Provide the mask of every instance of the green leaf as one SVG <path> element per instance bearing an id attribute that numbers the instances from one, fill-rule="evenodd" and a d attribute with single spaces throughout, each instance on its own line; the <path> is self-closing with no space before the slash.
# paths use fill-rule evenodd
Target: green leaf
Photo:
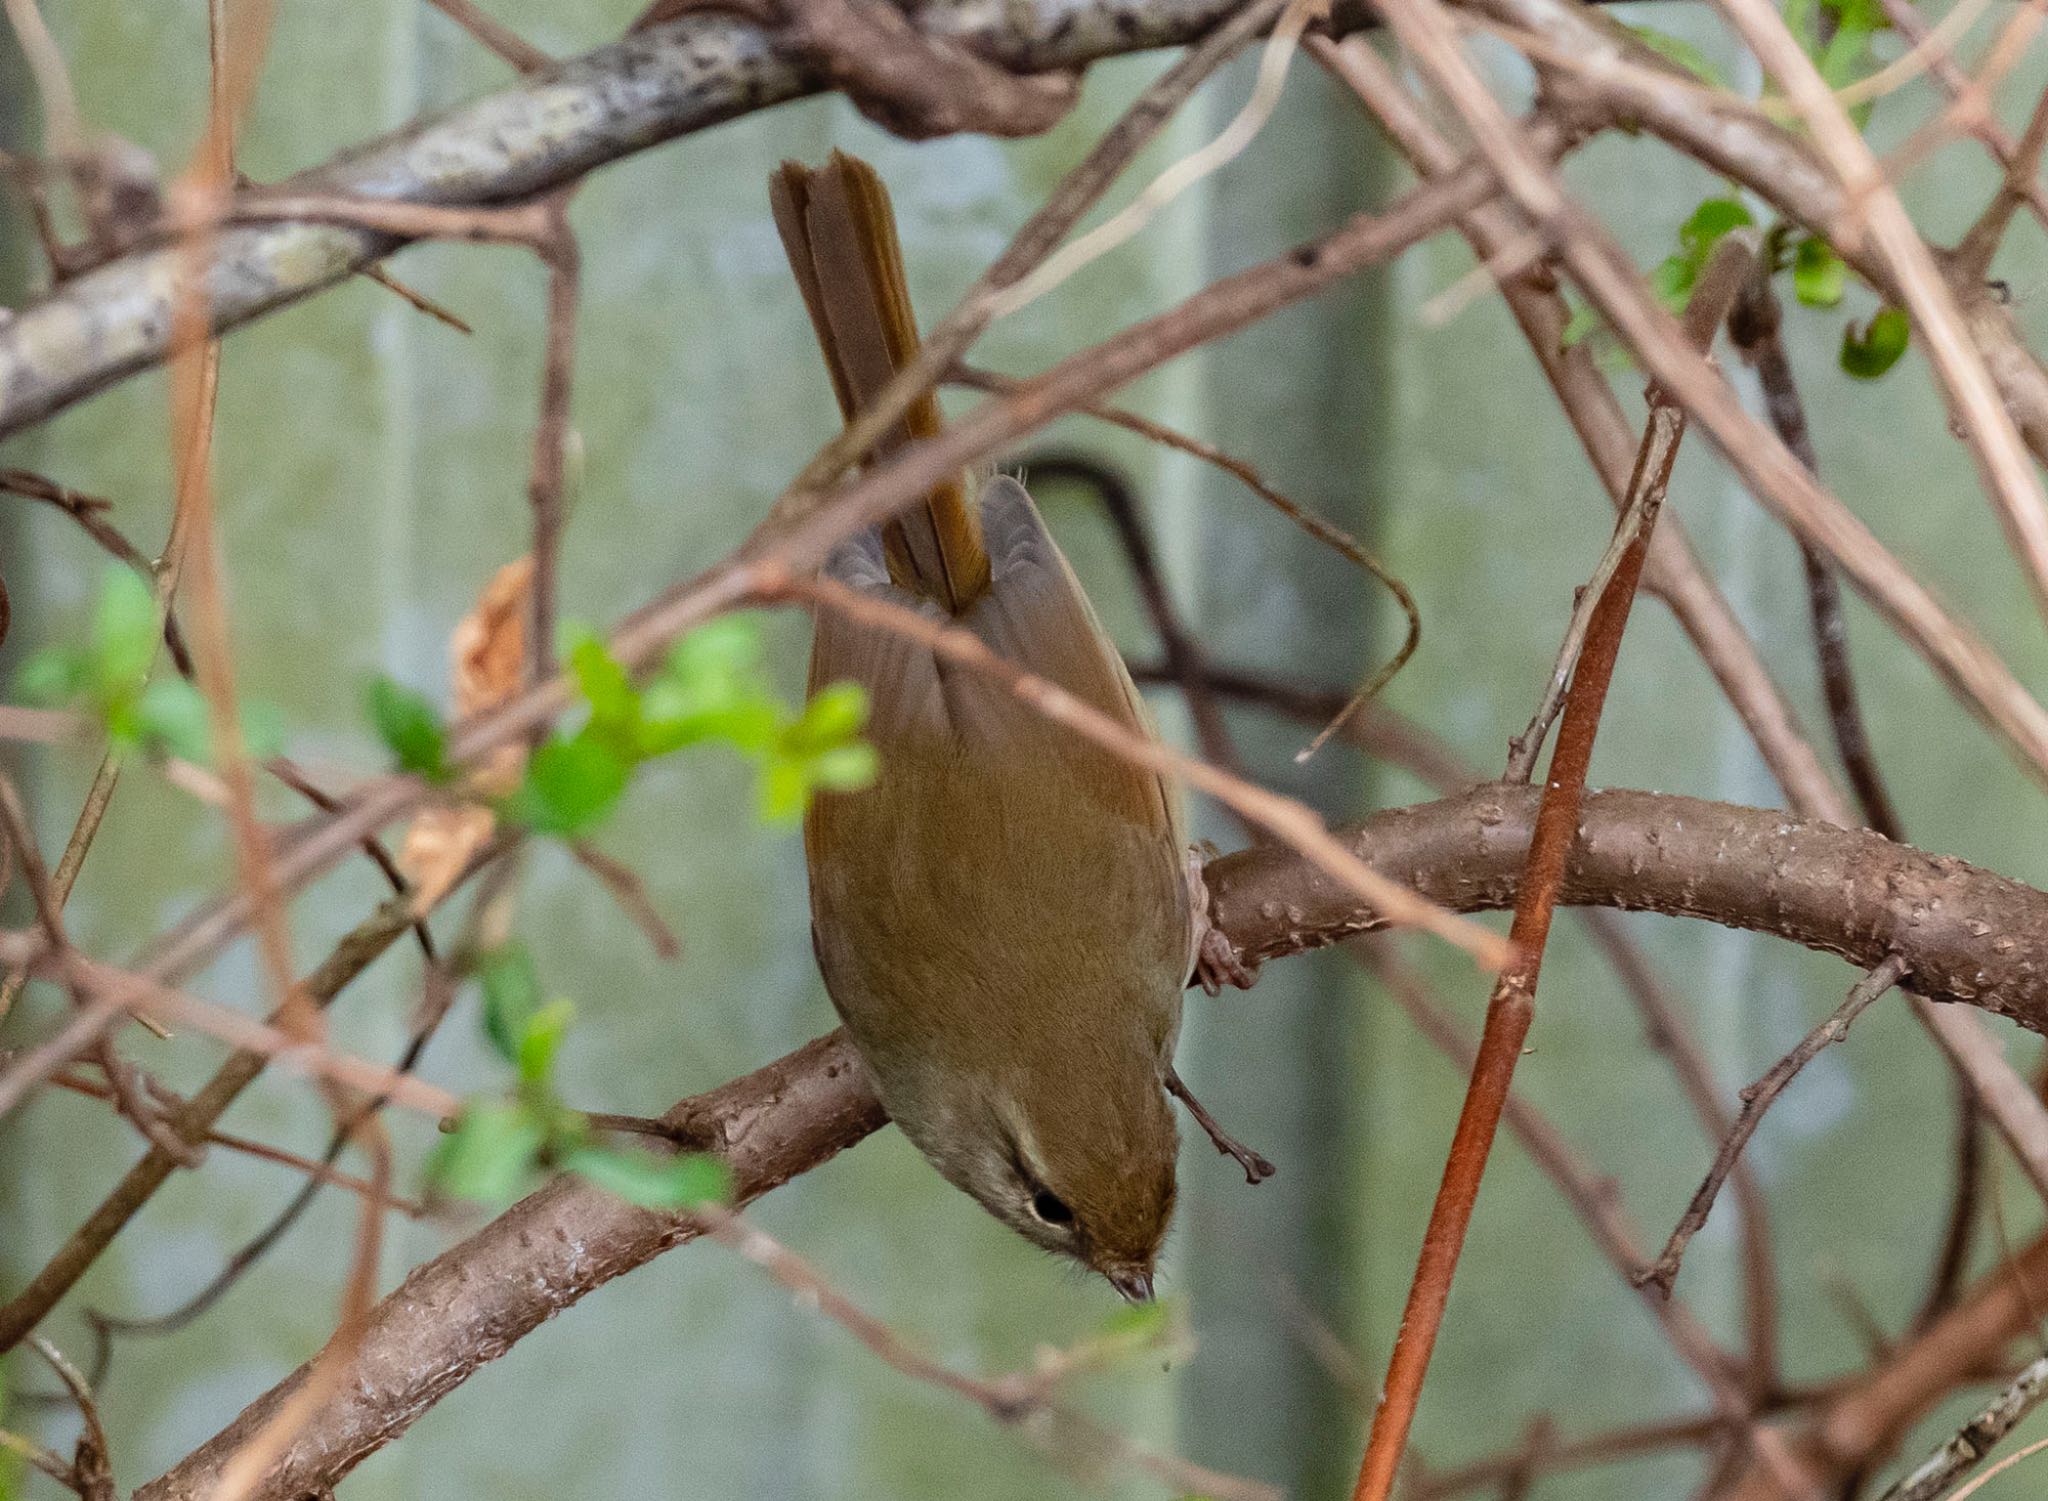
<path id="1" fill-rule="evenodd" d="M 541 1008 L 538 976 L 529 953 L 523 945 L 515 942 L 495 947 L 480 958 L 477 968 L 483 991 L 482 1017 L 485 1033 L 497 1052 L 509 1062 L 518 1063 L 528 1026 Z"/>
<path id="2" fill-rule="evenodd" d="M 381 740 L 393 753 L 401 768 L 435 782 L 446 781 L 451 773 L 446 759 L 446 733 L 437 710 L 421 695 L 387 677 L 379 676 L 369 684 L 367 703 L 371 720 Z"/>
<path id="3" fill-rule="evenodd" d="M 879 757 L 874 747 L 867 742 L 856 742 L 822 752 L 809 759 L 809 779 L 814 787 L 837 791 L 860 791 L 872 785 L 879 772 Z"/>
<path id="4" fill-rule="evenodd" d="M 145 686 L 135 707 L 134 727 L 140 739 L 173 756 L 204 766 L 211 760 L 212 740 L 208 707 L 201 693 L 182 677 L 170 676 L 153 680 Z"/>
<path id="5" fill-rule="evenodd" d="M 546 1084 L 551 1077 L 555 1062 L 575 1014 L 574 1004 L 566 999 L 557 999 L 541 1009 L 527 1020 L 519 1034 L 515 1060 L 522 1081 L 530 1085 Z"/>
<path id="6" fill-rule="evenodd" d="M 591 709 L 593 722 L 623 733 L 628 740 L 640 717 L 640 697 L 623 665 L 613 658 L 604 642 L 591 632 L 578 628 L 569 634 L 568 660 L 579 687 Z"/>
<path id="7" fill-rule="evenodd" d="M 549 1137 L 548 1126 L 538 1111 L 518 1103 L 499 1102 L 472 1105 L 464 1111 L 452 1133 L 438 1144 L 428 1163 L 429 1180 L 450 1195 L 490 1204 L 501 1204 L 518 1196 L 532 1178 L 540 1154 Z"/>
<path id="8" fill-rule="evenodd" d="M 1726 80 L 1696 45 L 1682 38 L 1646 26 L 1625 24 L 1624 28 L 1648 49 L 1711 87 L 1727 88 Z"/>
<path id="9" fill-rule="evenodd" d="M 1798 301 L 1811 307 L 1830 308 L 1839 304 L 1845 294 L 1847 279 L 1847 265 L 1823 239 L 1809 235 L 1798 242 L 1793 258 L 1793 287 Z"/>
<path id="10" fill-rule="evenodd" d="M 1755 222 L 1749 210 L 1738 199 L 1724 197 L 1702 200 L 1679 231 L 1680 243 L 1692 257 L 1695 272 L 1702 268 L 1719 239 L 1735 228 L 1751 225 Z"/>
<path id="11" fill-rule="evenodd" d="M 1654 270 L 1650 279 L 1653 292 L 1661 305 L 1674 314 L 1683 312 L 1697 276 L 1697 267 L 1685 257 L 1673 256 L 1660 263 Z"/>
<path id="12" fill-rule="evenodd" d="M 102 697 L 109 698 L 134 692 L 154 659 L 161 631 L 153 591 L 137 574 L 123 566 L 108 570 L 98 599 L 90 635 L 93 674 Z"/>
<path id="13" fill-rule="evenodd" d="M 702 1153 L 667 1156 L 643 1150 L 585 1147 L 569 1154 L 563 1165 L 587 1180 L 629 1202 L 651 1209 L 677 1210 L 730 1201 L 733 1191 L 731 1170 L 723 1159 Z"/>
<path id="14" fill-rule="evenodd" d="M 1165 1335 L 1170 1325 L 1173 1307 L 1169 1300 L 1159 1299 L 1151 1302 L 1125 1306 L 1117 1309 L 1105 1318 L 1101 1327 L 1101 1338 L 1132 1343 L 1147 1343 L 1156 1341 Z"/>
<path id="15" fill-rule="evenodd" d="M 613 810 L 628 784 L 631 769 L 616 750 L 593 737 L 580 734 L 572 739 L 548 741 L 532 756 L 523 785 L 508 799 L 507 812 L 513 819 L 538 832 L 572 836 L 593 829 Z"/>
<path id="16" fill-rule="evenodd" d="M 853 682 L 836 682 L 818 691 L 811 699 L 791 733 L 791 744 L 804 749 L 824 749 L 840 745 L 856 737 L 867 722 L 868 700 L 865 689 Z"/>
<path id="17" fill-rule="evenodd" d="M 14 690 L 17 697 L 29 704 L 52 707 L 70 704 L 84 689 L 91 676 L 91 666 L 85 655 L 68 647 L 52 646 L 36 651 L 21 664 L 14 679 Z"/>
<path id="18" fill-rule="evenodd" d="M 1603 320 L 1597 309 L 1589 304 L 1582 304 L 1574 310 L 1560 335 L 1559 343 L 1561 349 L 1570 349 L 1583 341 L 1601 327 Z"/>
<path id="19" fill-rule="evenodd" d="M 812 784 L 808 767 L 800 760 L 776 755 L 769 759 L 760 772 L 758 794 L 760 817 L 770 824 L 793 822 L 802 816 L 809 804 Z"/>
<path id="20" fill-rule="evenodd" d="M 755 663 L 760 652 L 759 630 L 753 621 L 738 617 L 721 617 L 691 631 L 672 646 L 666 665 L 669 673 L 683 683 L 720 678 L 736 678 Z"/>
<path id="21" fill-rule="evenodd" d="M 1864 329 L 1859 331 L 1853 321 L 1845 326 L 1840 355 L 1840 367 L 1852 377 L 1869 380 L 1877 379 L 1886 373 L 1906 351 L 1910 337 L 1910 322 L 1903 310 L 1887 306 L 1875 314 Z"/>

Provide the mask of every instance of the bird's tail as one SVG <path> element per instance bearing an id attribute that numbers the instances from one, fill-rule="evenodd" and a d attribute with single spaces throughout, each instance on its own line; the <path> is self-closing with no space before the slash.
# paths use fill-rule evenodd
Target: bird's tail
<path id="1" fill-rule="evenodd" d="M 850 422 L 917 353 L 919 338 L 908 295 L 894 217 L 886 189 L 872 165 L 838 151 L 817 170 L 787 161 L 770 181 L 774 219 L 809 312 L 844 417 Z M 960 613 L 988 589 L 991 567 L 964 473 L 936 487 L 921 504 L 883 525 L 883 544 L 891 577 L 897 585 Z M 941 421 L 936 396 L 927 390 L 876 447 L 877 455 L 938 433 Z"/>

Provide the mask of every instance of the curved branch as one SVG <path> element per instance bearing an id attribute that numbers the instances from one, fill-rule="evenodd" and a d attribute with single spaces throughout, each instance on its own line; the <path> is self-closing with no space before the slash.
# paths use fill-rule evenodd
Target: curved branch
<path id="1" fill-rule="evenodd" d="M 1563 885 L 1563 901 L 1687 915 L 1776 935 L 1871 966 L 1897 952 L 1927 995 L 1973 1002 L 2048 1031 L 2048 893 L 1868 834 L 1796 820 L 1783 813 L 1643 792 L 1589 793 Z M 414 1272 L 372 1312 L 352 1380 L 298 1435 L 250 1501 L 281 1501 L 325 1489 L 519 1339 L 590 1291 L 697 1235 L 692 1221 L 636 1209 L 576 1180 L 559 1179 Z M 844 1034 L 835 1033 L 669 1112 L 685 1143 L 727 1155 L 742 1203 L 777 1187 L 877 1130 L 886 1119 Z M 1539 794 L 1528 787 L 1489 785 L 1434 803 L 1377 814 L 1344 832 L 1346 841 L 1369 864 L 1464 912 L 1510 907 L 1524 860 Z M 1299 855 L 1276 846 L 1238 852 L 1208 865 L 1213 920 L 1246 954 L 1266 959 L 1319 946 L 1374 926 L 1374 918 Z M 137 1501 L 184 1501 L 210 1494 L 221 1465 L 296 1391 L 308 1366 L 265 1395 L 207 1444 L 137 1494 Z"/>
<path id="2" fill-rule="evenodd" d="M 1565 880 L 1563 902 L 1694 917 L 1787 939 L 1869 969 L 1896 952 L 1914 971 L 1906 987 L 1935 1000 L 1966 1001 L 2048 1034 L 2048 894 L 1950 857 L 1929 855 L 1869 832 L 1798 820 L 1784 813 L 1648 792 L 1616 790 L 1589 794 Z M 1369 863 L 1456 912 L 1510 909 L 1526 855 L 1538 794 L 1529 788 L 1488 784 L 1444 801 L 1381 813 L 1348 831 L 1345 839 Z M 1290 851 L 1254 847 L 1210 864 L 1211 918 L 1253 962 L 1319 946 L 1379 925 L 1330 883 L 1309 877 Z"/>

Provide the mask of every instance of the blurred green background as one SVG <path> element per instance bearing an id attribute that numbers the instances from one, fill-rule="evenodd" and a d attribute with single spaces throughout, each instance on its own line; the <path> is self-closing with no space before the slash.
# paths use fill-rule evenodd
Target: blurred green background
<path id="1" fill-rule="evenodd" d="M 594 178 L 574 201 L 586 268 L 574 421 L 581 443 L 562 585 L 565 617 L 604 623 L 736 542 L 831 426 L 829 395 L 766 211 L 768 170 L 842 145 L 875 158 L 892 184 L 925 318 L 939 314 L 1163 60 L 1151 56 L 1092 70 L 1081 109 L 1043 140 L 895 142 L 836 100 L 795 104 L 637 157 Z M 219 495 L 242 688 L 288 711 L 293 755 L 316 769 L 378 766 L 360 695 L 376 671 L 442 695 L 447 634 L 497 567 L 526 548 L 525 470 L 537 394 L 544 273 L 517 250 L 412 248 L 391 269 L 475 325 L 465 338 L 360 279 L 232 337 L 220 394 Z M 1095 1378 L 1077 1396 L 1133 1435 L 1314 1498 L 1345 1486 L 1441 1164 L 1461 1082 L 1342 955 L 1276 964 L 1253 994 L 1191 1000 L 1182 1069 L 1220 1117 L 1282 1168 L 1255 1191 L 1198 1139 L 1186 1145 L 1182 1219 L 1164 1283 L 1197 1339 L 1193 1358 Z M 1441 327 L 1416 310 L 1471 266 L 1451 237 L 1166 370 L 1126 394 L 1134 406 L 1231 448 L 1304 504 L 1368 536 L 1421 602 L 1424 646 L 1388 697 L 1490 771 L 1531 709 L 1571 599 L 1607 537 L 1608 507 L 1498 300 L 1484 297 Z M 1056 1468 L 948 1396 L 908 1383 L 724 1251 L 704 1245 L 614 1283 L 489 1367 L 344 1484 L 352 1499 L 430 1495 L 910 1498 L 1158 1494 L 1155 1482 Z M 688 952 L 665 966 L 584 871 L 552 853 L 531 862 L 519 919 L 551 986 L 581 1007 L 564 1084 L 578 1104 L 645 1113 L 767 1061 L 832 1022 L 810 955 L 797 839 L 755 823 L 742 771 L 712 754 L 657 768 L 601 845 L 639 870 Z M 1817 1382 L 1865 1358 L 1842 1289 L 1896 1333 L 1919 1297 L 1945 1211 L 1951 1118 L 1946 1070 L 1892 999 L 1802 1077 L 1749 1149 L 1776 1211 L 1790 1379 Z M 1550 1187 L 1509 1142 L 1484 1194 L 1421 1416 L 1416 1449 L 1437 1467 L 1512 1445 L 1539 1411 L 1567 1435 L 1704 1408 L 1704 1397 Z M 1006 1371 L 1101 1328 L 1111 1300 L 1002 1231 L 888 1132 L 764 1201 L 759 1218 L 865 1305 L 964 1369 Z M 1305 63 L 1254 149 L 1129 244 L 990 333 L 979 361 L 1022 374 L 1379 199 L 1398 180 L 1353 106 Z M 1079 421 L 1045 439 L 1105 457 L 1138 482 L 1176 591 L 1219 659 L 1331 687 L 1361 678 L 1399 629 L 1383 594 L 1221 477 Z M 1853 385 L 1833 365 L 1843 315 L 1875 306 L 1860 288 L 1842 311 L 1788 314 L 1829 482 L 2037 684 L 2048 648 L 1916 352 L 1885 382 Z M 333 1195 L 208 1318 L 175 1338 L 121 1343 L 104 1396 L 124 1488 L 155 1476 L 317 1348 L 333 1320 L 354 1208 Z M 284 4 L 242 157 L 265 180 L 507 80 L 506 70 L 419 0 L 361 0 L 345 8 Z M 1617 1184 L 1646 1241 L 1662 1239 L 1710 1154 L 1612 980 L 1569 926 L 1557 938 L 1521 1086 Z M 2039 795 L 1859 604 L 1849 619 L 1874 737 L 1911 838 L 2046 883 Z M 1774 805 L 1780 795 L 1667 615 L 1649 604 L 1631 627 L 1595 765 L 1595 780 Z M 1728 1098 L 1840 999 L 1847 968 L 1752 936 L 1630 918 L 1686 1004 Z M 87 1347 L 79 1308 L 155 1312 L 192 1292 L 297 1186 L 288 1172 L 216 1151 L 203 1174 L 175 1178 L 46 1328 L 67 1349 Z M 204 113 L 203 5 L 50 3 L 88 119 L 180 165 Z M 123 957 L 227 878 L 222 828 L 145 773 L 129 775 L 87 867 L 70 921 L 92 951 Z M 50 1094 L 0 1124 L 0 1292 L 24 1281 L 137 1153 L 135 1138 L 93 1103 Z M 1698 444 L 1682 460 L 1672 502 L 1808 721 L 1821 726 L 1796 552 Z M 133 379 L 10 446 L 6 459 L 115 501 L 114 520 L 150 548 L 169 520 L 165 381 Z M 17 615 L 0 667 L 79 628 L 102 568 L 86 539 L 48 510 L 0 496 L 0 556 Z M 1649 264 L 1715 180 L 1644 140 L 1612 139 L 1585 153 L 1570 176 Z M 1300 727 L 1232 715 L 1249 764 L 1337 817 L 1428 793 L 1339 746 L 1299 769 Z M 1052 489 L 1045 508 L 1127 651 L 1156 654 L 1108 529 L 1086 492 Z M 419 984 L 418 955 L 400 946 L 334 1012 L 342 1043 L 393 1057 Z M 494 0 L 494 13 L 551 52 L 581 51 L 621 27 L 640 4 Z M 1723 1210 L 1692 1249 L 1680 1290 L 1728 1339 L 1740 1333 L 1732 1218 Z M 1957 147 L 1908 184 L 1932 234 L 1959 230 L 1995 181 L 1974 147 Z M 317 1151 L 326 1117 L 303 1088 L 267 1080 L 235 1107 L 228 1128 Z M 1669 1455 L 1546 1479 L 1546 1496 L 1683 1495 L 1698 1464 Z M 348 866 L 295 909 L 294 950 L 304 966 L 376 899 L 372 877 Z M 21 766 L 47 848 L 66 836 L 92 761 L 69 750 Z M 1135 183 L 1215 132 L 1249 88 L 1248 59 L 1208 88 L 1132 173 Z M 426 1074 L 458 1091 L 500 1080 L 466 1005 L 427 1054 Z M 2026 328 L 2041 334 L 2041 238 L 2023 222 L 2002 265 Z M 1410 942 L 1448 1002 L 1475 1022 L 1486 985 L 1458 959 Z M 392 1224 L 382 1285 L 451 1242 L 460 1226 Z M 139 1061 L 188 1086 L 218 1058 L 209 1045 L 133 1040 Z M 201 993 L 255 1008 L 264 990 L 240 949 L 197 983 Z M 1742 66 L 1704 11 L 1655 9 L 1739 78 Z M 1931 106 L 1918 85 L 1881 103 L 1872 132 L 1895 143 Z M 10 202 L 1 241 L 17 289 L 36 282 L 25 228 Z M 802 625 L 779 617 L 769 634 L 783 680 L 802 682 Z M 33 144 L 31 99 L 7 93 L 12 144 Z M 8 1040 L 31 1034 L 57 1003 L 34 991 Z M 2015 1193 L 2005 1223 L 2016 1243 L 2041 1216 Z M 431 1133 L 399 1123 L 410 1180 Z M 2016 108 L 2043 85 L 2036 66 L 2006 88 Z M 1984 1495 L 2031 1495 L 2023 1470 Z"/>

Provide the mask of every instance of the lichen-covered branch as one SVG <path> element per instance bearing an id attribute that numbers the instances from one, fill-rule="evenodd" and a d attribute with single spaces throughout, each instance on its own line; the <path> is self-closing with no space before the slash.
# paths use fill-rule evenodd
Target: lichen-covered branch
<path id="1" fill-rule="evenodd" d="M 534 197 L 639 150 L 822 89 L 832 80 L 808 63 L 801 40 L 726 13 L 700 10 L 546 69 L 422 123 L 413 124 L 275 186 L 274 192 L 456 206 L 499 204 Z M 0 438 L 165 358 L 180 254 L 158 243 L 71 279 L 0 328 Z M 1238 7 L 1235 0 L 944 0 L 914 10 L 916 27 L 1014 71 L 1032 72 L 1081 67 L 1107 56 L 1192 41 Z M 216 236 L 205 285 L 208 325 L 223 332 L 341 281 L 405 243 L 391 234 L 335 221 L 229 224 Z"/>

